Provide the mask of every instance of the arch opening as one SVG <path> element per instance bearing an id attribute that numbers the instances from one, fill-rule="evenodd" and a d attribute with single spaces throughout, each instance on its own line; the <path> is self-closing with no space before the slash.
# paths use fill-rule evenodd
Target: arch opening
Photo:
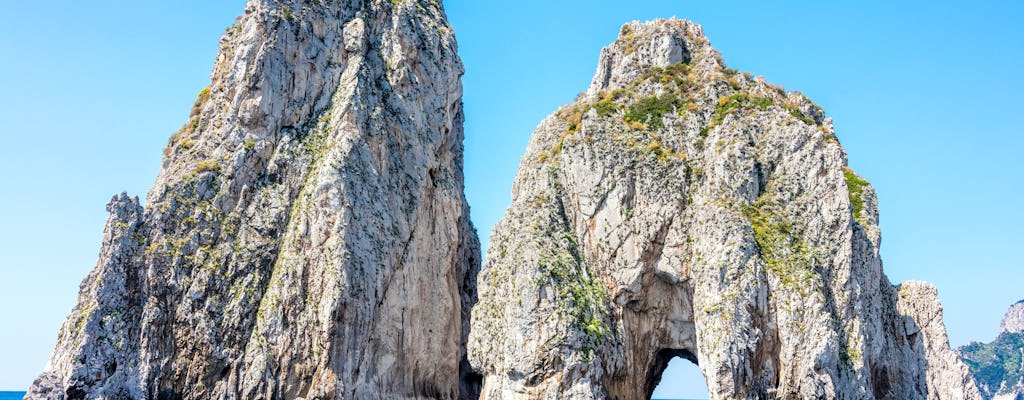
<path id="1" fill-rule="evenodd" d="M 654 363 L 647 379 L 647 394 L 649 399 L 710 399 L 705 378 L 698 366 L 698 359 L 691 351 L 676 349 L 662 349 L 656 353 Z"/>

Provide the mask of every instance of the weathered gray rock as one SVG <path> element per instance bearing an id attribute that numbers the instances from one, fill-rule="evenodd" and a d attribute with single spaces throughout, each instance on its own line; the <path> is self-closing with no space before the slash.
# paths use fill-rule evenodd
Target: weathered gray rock
<path id="1" fill-rule="evenodd" d="M 927 385 L 929 392 L 929 398 L 958 399 L 967 399 L 980 397 L 970 370 L 950 347 L 943 320 L 943 312 L 935 287 L 924 282 L 908 281 L 898 286 L 898 296 L 897 307 L 899 314 L 903 315 L 904 333 L 910 343 L 910 347 L 917 355 L 907 355 L 905 359 L 925 361 L 916 368 L 927 371 Z"/>
<path id="2" fill-rule="evenodd" d="M 98 265 L 83 283 L 79 302 L 63 327 L 51 361 L 30 390 L 28 398 L 87 399 L 149 398 L 170 399 L 349 398 L 362 399 L 457 398 L 468 371 L 464 353 L 470 307 L 474 302 L 479 249 L 463 194 L 461 76 L 463 72 L 452 33 L 438 1 L 305 1 L 251 0 L 237 23 L 224 33 L 209 87 L 199 95 L 188 123 L 169 142 L 161 171 L 144 208 L 124 194 L 114 198 Z M 463 387 L 462 396 L 473 397 L 472 385 Z"/>
<path id="3" fill-rule="evenodd" d="M 1002 320 L 1000 326 L 1000 333 L 1017 333 L 1024 332 L 1024 301 L 1020 301 L 1011 306 Z"/>
<path id="4" fill-rule="evenodd" d="M 871 186 L 847 167 L 847 158 L 822 110 L 802 95 L 727 68 L 696 24 L 676 19 L 624 25 L 617 41 L 603 50 L 594 80 L 584 95 L 540 123 L 529 144 L 513 188 L 513 205 L 495 228 L 479 280 L 480 301 L 474 309 L 468 352 L 472 366 L 483 374 L 483 399 L 648 399 L 670 358 L 677 356 L 699 363 L 714 399 L 977 399 L 979 394 L 961 362 L 949 348 L 934 287 L 916 283 L 893 287 L 882 272 L 876 196 Z"/>

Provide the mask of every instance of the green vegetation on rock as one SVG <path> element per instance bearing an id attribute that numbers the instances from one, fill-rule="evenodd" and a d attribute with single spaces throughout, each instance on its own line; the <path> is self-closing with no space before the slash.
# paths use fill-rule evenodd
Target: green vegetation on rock
<path id="1" fill-rule="evenodd" d="M 280 5 L 279 8 L 280 9 L 282 18 L 289 21 L 293 20 L 294 16 L 292 12 L 291 8 L 284 5 Z"/>
<path id="2" fill-rule="evenodd" d="M 844 167 L 844 174 L 848 189 L 849 199 L 852 206 L 853 217 L 862 225 L 865 225 L 865 221 L 862 214 L 864 210 L 864 203 L 863 198 L 864 188 L 870 184 L 858 175 L 849 167 Z"/>
<path id="3" fill-rule="evenodd" d="M 811 118 L 803 114 L 803 112 L 795 105 L 788 104 L 783 107 L 790 113 L 790 115 L 804 123 L 813 126 L 817 123 Z"/>
<path id="4" fill-rule="evenodd" d="M 988 343 L 973 342 L 959 349 L 960 355 L 971 371 L 983 395 L 990 397 L 996 394 L 1005 381 L 1008 386 L 1012 386 L 1024 379 L 1024 368 L 1022 368 L 1022 353 L 1024 353 L 1024 333 L 1016 333 L 1004 332 L 997 337 L 995 341 Z"/>
<path id="5" fill-rule="evenodd" d="M 778 277 L 786 286 L 796 289 L 803 293 L 807 294 L 812 287 L 811 283 L 816 276 L 813 270 L 815 256 L 813 250 L 797 231 L 794 226 L 772 202 L 770 197 L 763 196 L 754 203 L 743 207 L 743 213 L 750 222 L 759 251 L 766 265 L 767 270 Z"/>
<path id="6" fill-rule="evenodd" d="M 763 111 L 768 109 L 773 103 L 772 99 L 766 97 L 754 96 L 743 93 L 740 93 L 729 96 L 720 98 L 715 113 L 713 120 L 714 124 L 720 124 L 724 116 L 745 106 L 751 106 Z"/>
<path id="7" fill-rule="evenodd" d="M 650 128 L 659 129 L 664 128 L 663 116 L 674 111 L 677 107 L 681 107 L 686 103 L 674 94 L 668 93 L 655 97 L 654 96 L 641 99 L 629 106 L 624 117 L 625 122 L 637 122 L 645 124 Z"/>
<path id="8" fill-rule="evenodd" d="M 582 270 L 582 265 L 574 260 L 569 260 L 564 257 L 557 257 L 543 260 L 539 265 L 554 285 L 561 305 L 565 307 L 580 329 L 594 339 L 596 345 L 600 345 L 601 338 L 608 332 L 601 321 L 605 312 L 605 304 L 607 300 L 607 295 L 603 287 L 589 274 Z"/>
<path id="9" fill-rule="evenodd" d="M 221 168 L 220 163 L 215 160 L 205 160 L 198 163 L 194 171 L 198 174 L 206 172 L 219 172 Z"/>

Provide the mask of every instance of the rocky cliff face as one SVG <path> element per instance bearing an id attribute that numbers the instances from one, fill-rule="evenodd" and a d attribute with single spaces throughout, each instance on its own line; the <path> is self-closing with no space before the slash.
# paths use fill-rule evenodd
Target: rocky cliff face
<path id="1" fill-rule="evenodd" d="M 898 286 L 897 310 L 903 317 L 903 332 L 914 344 L 911 349 L 917 353 L 905 358 L 917 361 L 916 371 L 928 370 L 925 377 L 930 398 L 955 399 L 978 399 L 980 395 L 970 370 L 950 347 L 943 319 L 943 313 L 936 288 L 924 282 L 910 281 Z"/>
<path id="2" fill-rule="evenodd" d="M 1000 333 L 1017 333 L 1024 332 L 1024 301 L 1020 301 L 1011 306 L 1005 315 L 1000 325 Z"/>
<path id="3" fill-rule="evenodd" d="M 250 0 L 241 19 L 223 35 L 210 86 L 200 93 L 187 124 L 172 137 L 165 152 L 163 167 L 144 207 L 125 194 L 113 198 L 99 262 L 83 283 L 78 303 L 62 328 L 52 358 L 27 398 L 80 399 L 443 398 L 457 398 L 467 370 L 464 353 L 470 307 L 474 302 L 479 249 L 463 195 L 461 67 L 452 33 L 438 2 L 406 0 L 343 0 L 309 1 Z M 461 395 L 471 397 L 474 388 L 465 385 Z"/>
<path id="4" fill-rule="evenodd" d="M 1000 332 L 996 339 L 990 343 L 974 342 L 958 349 L 960 355 L 969 367 L 976 381 L 981 393 L 985 399 L 1011 400 L 1024 399 L 1024 331 L 1024 325 L 1024 302 L 1018 302 L 1009 309 L 1001 323 Z"/>
<path id="5" fill-rule="evenodd" d="M 965 368 L 949 348 L 935 288 L 916 281 L 893 287 L 882 272 L 876 195 L 870 185 L 847 167 L 846 155 L 822 109 L 802 95 L 727 68 L 698 25 L 677 20 L 625 24 L 618 39 L 602 52 L 596 74 L 587 92 L 540 123 L 531 140 L 513 188 L 513 205 L 495 228 L 479 280 L 480 301 L 474 309 L 468 350 L 471 364 L 484 375 L 483 399 L 648 399 L 670 358 L 679 356 L 699 364 L 714 399 L 827 398 L 858 399 L 974 399 L 980 396 Z"/>

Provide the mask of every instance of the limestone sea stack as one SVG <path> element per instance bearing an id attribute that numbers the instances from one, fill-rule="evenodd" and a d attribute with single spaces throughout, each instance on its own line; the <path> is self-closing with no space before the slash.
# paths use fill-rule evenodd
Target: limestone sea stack
<path id="1" fill-rule="evenodd" d="M 250 0 L 238 22 L 224 33 L 209 87 L 200 92 L 186 124 L 169 141 L 160 173 L 144 204 L 124 193 L 113 198 L 98 263 L 82 284 L 79 300 L 61 330 L 52 358 L 27 395 L 32 399 L 648 399 L 670 358 L 683 357 L 700 365 L 714 399 L 981 399 L 967 368 L 949 348 L 936 288 L 918 281 L 893 286 L 882 272 L 877 201 L 871 185 L 847 167 L 846 155 L 822 109 L 802 95 L 727 68 L 697 24 L 674 19 L 624 25 L 618 40 L 604 50 L 590 89 L 541 123 L 531 140 L 513 188 L 513 204 L 494 231 L 483 271 L 463 189 L 462 66 L 441 3 L 428 0 Z"/>
<path id="2" fill-rule="evenodd" d="M 728 68 L 697 24 L 676 19 L 624 25 L 617 40 L 602 51 L 594 79 L 585 93 L 541 122 L 533 135 L 512 188 L 513 204 L 494 230 L 478 281 L 480 300 L 473 310 L 468 352 L 471 365 L 484 376 L 482 399 L 649 399 L 669 359 L 680 356 L 700 365 L 713 399 L 973 399 L 980 397 L 966 367 L 949 347 L 937 294 L 933 286 L 916 281 L 894 286 L 882 272 L 877 200 L 872 186 L 847 166 L 847 157 L 822 109 L 803 95 Z"/>
<path id="3" fill-rule="evenodd" d="M 241 17 L 223 34 L 209 87 L 199 93 L 187 124 L 168 141 L 162 168 L 144 207 L 137 198 L 119 194 L 107 205 L 110 214 L 98 263 L 82 284 L 78 303 L 62 327 L 54 353 L 27 396 L 31 399 L 450 399 L 472 396 L 473 389 L 460 384 L 469 373 L 464 354 L 470 308 L 474 302 L 479 249 L 463 192 L 463 152 L 462 69 L 452 31 L 439 2 L 404 0 L 249 0 Z"/>

